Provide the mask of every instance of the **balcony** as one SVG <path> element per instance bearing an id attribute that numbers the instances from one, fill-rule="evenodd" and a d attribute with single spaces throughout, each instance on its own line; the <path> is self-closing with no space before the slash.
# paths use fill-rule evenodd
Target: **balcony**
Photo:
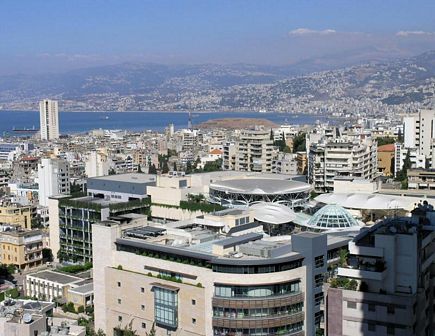
<path id="1" fill-rule="evenodd" d="M 279 327 L 296 323 L 304 321 L 304 312 L 299 312 L 294 314 L 288 315 L 280 315 L 269 317 L 247 318 L 239 319 L 235 318 L 221 317 L 213 317 L 213 327 L 217 327 L 233 329 L 240 329 L 271 328 L 275 327 Z"/>
<path id="2" fill-rule="evenodd" d="M 369 270 L 368 269 L 364 270 L 360 269 L 344 268 L 339 267 L 338 270 L 338 276 L 357 279 L 373 280 L 377 281 L 381 281 L 385 279 L 386 277 L 387 271 L 385 268 L 383 271 Z"/>
<path id="3" fill-rule="evenodd" d="M 280 307 L 294 304 L 299 303 L 304 301 L 304 292 L 299 292 L 294 294 L 281 295 L 266 297 L 254 297 L 250 298 L 246 297 L 239 297 L 241 298 L 233 297 L 228 298 L 222 297 L 213 297 L 212 301 L 212 305 L 216 307 L 240 309 L 247 308 L 269 308 Z"/>

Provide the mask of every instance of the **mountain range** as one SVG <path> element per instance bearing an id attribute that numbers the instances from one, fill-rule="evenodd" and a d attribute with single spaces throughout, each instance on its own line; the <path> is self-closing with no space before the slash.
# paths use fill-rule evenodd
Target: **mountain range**
<path id="1" fill-rule="evenodd" d="M 397 104 L 426 101 L 432 97 L 435 80 L 435 51 L 430 51 L 414 57 L 387 61 L 375 61 L 341 68 L 329 61 L 310 60 L 287 66 L 272 66 L 245 64 L 220 65 L 214 64 L 188 65 L 167 65 L 147 63 L 128 63 L 75 70 L 57 74 L 21 75 L 0 76 L 0 107 L 4 109 L 36 109 L 38 101 L 43 98 L 60 99 L 63 110 L 187 110 L 252 110 L 263 109 L 273 110 L 286 104 L 284 100 L 300 98 L 318 100 L 353 98 L 364 98 L 377 99 L 386 104 Z"/>

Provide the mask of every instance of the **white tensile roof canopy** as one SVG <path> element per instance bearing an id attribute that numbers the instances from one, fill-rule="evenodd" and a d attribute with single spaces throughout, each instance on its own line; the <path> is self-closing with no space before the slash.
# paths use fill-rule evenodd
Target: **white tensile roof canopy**
<path id="1" fill-rule="evenodd" d="M 381 194 L 350 193 L 349 193 L 332 193 L 328 194 L 321 194 L 314 199 L 318 202 L 326 204 L 337 204 L 345 208 L 351 209 L 370 210 L 384 210 L 401 209 L 409 211 L 415 207 L 415 204 L 421 201 L 419 198 L 413 197 L 396 196 Z"/>
<path id="2" fill-rule="evenodd" d="M 282 224 L 287 223 L 292 221 L 296 218 L 296 214 L 288 207 L 278 203 L 260 202 L 254 204 L 250 206 L 250 209 L 254 210 L 254 217 L 255 219 L 264 223 L 275 224 Z"/>

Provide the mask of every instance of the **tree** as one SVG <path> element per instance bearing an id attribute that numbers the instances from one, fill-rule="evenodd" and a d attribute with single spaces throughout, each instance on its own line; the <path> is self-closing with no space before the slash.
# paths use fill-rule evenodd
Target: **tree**
<path id="1" fill-rule="evenodd" d="M 149 174 L 157 174 L 157 170 L 155 165 L 153 163 L 150 167 L 149 165 Z"/>
<path id="2" fill-rule="evenodd" d="M 381 137 L 377 138 L 377 140 L 378 146 L 382 146 L 388 144 L 394 144 L 396 142 L 394 138 L 390 137 Z"/>
<path id="3" fill-rule="evenodd" d="M 140 164 L 138 166 L 137 173 L 142 173 L 142 170 Z"/>
<path id="4" fill-rule="evenodd" d="M 299 133 L 298 135 L 294 137 L 293 142 L 293 151 L 294 153 L 304 151 L 306 151 L 306 134 L 304 133 Z"/>
<path id="5" fill-rule="evenodd" d="M 169 172 L 168 162 L 166 161 L 164 161 L 162 167 L 161 171 L 162 171 L 163 174 L 165 174 Z"/>
<path id="6" fill-rule="evenodd" d="M 53 255 L 52 250 L 48 248 L 44 248 L 43 250 L 42 248 L 42 255 L 45 262 L 52 262 L 53 260 Z"/>
<path id="7" fill-rule="evenodd" d="M 401 143 L 403 143 L 403 137 L 402 130 L 399 128 L 398 132 L 397 141 Z"/>
<path id="8" fill-rule="evenodd" d="M 410 169 L 412 165 L 410 158 L 410 150 L 408 149 L 405 159 L 404 158 L 402 169 L 398 172 L 396 176 L 396 180 L 401 182 L 402 183 L 401 187 L 403 188 L 401 189 L 407 189 L 408 185 L 407 173 L 408 169 Z"/>
<path id="9" fill-rule="evenodd" d="M 347 264 L 347 260 L 349 252 L 345 249 L 343 248 L 339 250 L 339 266 L 342 267 L 346 266 Z"/>
<path id="10" fill-rule="evenodd" d="M 270 140 L 274 140 L 274 133 L 272 128 L 271 127 L 270 134 Z"/>
<path id="11" fill-rule="evenodd" d="M 110 174 L 108 175 L 116 175 L 116 172 L 114 168 L 110 168 L 108 173 Z"/>
<path id="12" fill-rule="evenodd" d="M 191 161 L 187 161 L 186 166 L 186 174 L 191 174 L 193 170 L 192 168 L 192 164 Z"/>
<path id="13" fill-rule="evenodd" d="M 178 171 L 176 162 L 174 162 L 173 165 L 173 171 Z"/>

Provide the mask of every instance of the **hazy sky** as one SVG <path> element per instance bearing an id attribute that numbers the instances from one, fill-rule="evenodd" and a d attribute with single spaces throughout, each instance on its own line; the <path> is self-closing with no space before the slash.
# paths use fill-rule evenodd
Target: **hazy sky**
<path id="1" fill-rule="evenodd" d="M 66 70 L 80 67 L 132 61 L 167 63 L 234 63 L 243 62 L 267 64 L 288 64 L 308 58 L 320 58 L 326 55 L 360 57 L 381 56 L 404 56 L 435 48 L 435 0 L 318 0 L 262 0 L 176 0 L 170 1 L 120 0 L 0 0 L 0 74 Z"/>

